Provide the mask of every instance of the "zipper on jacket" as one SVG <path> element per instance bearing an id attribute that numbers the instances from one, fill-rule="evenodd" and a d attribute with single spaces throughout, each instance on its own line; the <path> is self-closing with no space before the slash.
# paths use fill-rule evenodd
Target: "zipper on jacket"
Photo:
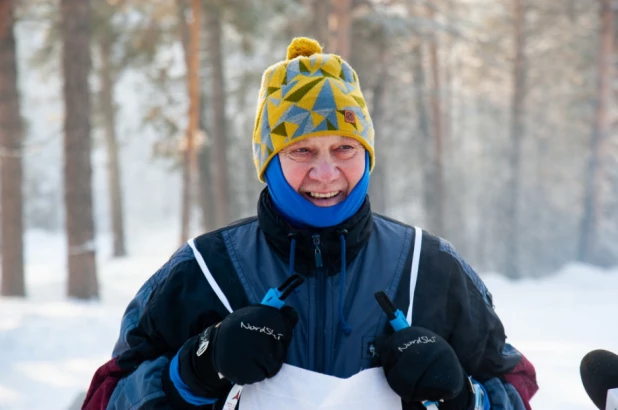
<path id="1" fill-rule="evenodd" d="M 317 372 L 324 373 L 324 358 L 325 310 L 326 277 L 324 273 L 321 248 L 320 235 L 315 233 L 312 237 L 313 239 L 315 259 L 316 295 L 316 355 L 315 368 Z"/>
<path id="2" fill-rule="evenodd" d="M 315 234 L 312 236 L 313 240 L 314 248 L 315 260 L 316 268 L 318 268 L 319 269 L 323 267 L 322 256 L 320 245 L 321 243 L 319 234 Z"/>

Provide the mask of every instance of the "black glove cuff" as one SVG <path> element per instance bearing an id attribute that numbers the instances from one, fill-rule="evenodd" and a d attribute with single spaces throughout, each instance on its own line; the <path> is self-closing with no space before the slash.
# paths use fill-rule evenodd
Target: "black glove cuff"
<path id="1" fill-rule="evenodd" d="M 464 372 L 464 386 L 461 392 L 454 398 L 450 400 L 446 401 L 440 405 L 440 409 L 451 410 L 474 410 L 475 400 L 475 394 L 474 387 L 469 377 L 467 377 Z"/>
<path id="2" fill-rule="evenodd" d="M 210 346 L 201 356 L 196 355 L 200 344 L 200 334 L 187 341 L 178 353 L 179 375 L 184 382 L 192 391 L 201 396 L 212 398 L 217 398 L 224 397 L 229 391 L 232 385 L 230 381 L 220 378 L 213 364 L 212 350 Z M 215 331 L 217 329 L 210 329 Z"/>
<path id="3" fill-rule="evenodd" d="M 170 362 L 164 367 L 162 375 L 162 387 L 164 391 L 169 402 L 171 408 L 181 410 L 211 409 L 212 405 L 195 406 L 185 401 L 179 393 L 171 380 L 169 375 L 170 369 L 171 359 Z"/>

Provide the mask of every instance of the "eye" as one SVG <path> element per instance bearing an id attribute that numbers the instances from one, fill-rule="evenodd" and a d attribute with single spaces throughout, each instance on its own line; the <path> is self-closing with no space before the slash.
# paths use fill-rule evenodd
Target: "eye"
<path id="1" fill-rule="evenodd" d="M 295 160 L 296 161 L 304 161 L 309 159 L 313 156 L 313 152 L 311 148 L 307 147 L 299 146 L 300 147 L 295 147 L 289 150 L 284 154 L 288 156 L 288 157 Z"/>
<path id="2" fill-rule="evenodd" d="M 348 159 L 346 158 L 351 158 L 357 151 L 357 146 L 350 144 L 343 144 L 341 145 L 340 145 L 336 148 L 335 153 L 339 158 Z"/>

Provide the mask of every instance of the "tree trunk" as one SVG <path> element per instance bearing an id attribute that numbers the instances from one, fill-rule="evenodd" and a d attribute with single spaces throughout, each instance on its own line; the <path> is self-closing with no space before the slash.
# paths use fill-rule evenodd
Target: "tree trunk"
<path id="1" fill-rule="evenodd" d="M 433 157 L 433 179 L 427 182 L 431 185 L 432 195 L 432 202 L 427 210 L 430 213 L 431 227 L 437 235 L 445 235 L 444 229 L 445 223 L 444 203 L 445 199 L 444 190 L 443 151 L 443 125 L 441 95 L 442 92 L 441 87 L 440 68 L 438 54 L 438 42 L 437 35 L 434 31 L 430 37 L 429 43 L 430 59 L 430 64 L 432 76 L 431 104 L 433 127 L 433 142 L 434 148 Z M 433 8 L 429 7 L 429 19 L 434 20 L 435 16 Z"/>
<path id="2" fill-rule="evenodd" d="M 199 56 L 199 48 L 201 28 L 201 5 L 199 0 L 191 0 L 191 20 L 189 26 L 189 36 L 188 53 L 185 54 L 187 65 L 187 82 L 189 102 L 188 123 L 186 134 L 186 142 L 184 154 L 183 175 L 182 211 L 181 220 L 181 242 L 185 242 L 190 237 L 190 227 L 192 203 L 192 193 L 195 186 L 194 182 L 197 169 L 197 163 L 196 146 L 195 141 L 199 125 L 200 111 Z"/>
<path id="3" fill-rule="evenodd" d="M 457 138 L 463 129 L 455 126 L 457 99 L 459 89 L 455 88 L 458 74 L 460 73 L 458 59 L 454 45 L 454 35 L 448 32 L 442 47 L 444 57 L 444 82 L 442 88 L 444 96 L 442 106 L 443 130 L 442 130 L 444 145 L 442 161 L 443 161 L 444 206 L 443 207 L 444 223 L 443 227 L 445 236 L 454 244 L 462 255 L 468 255 L 472 253 L 472 246 L 469 236 L 470 225 L 460 223 L 466 219 L 467 207 L 470 201 L 470 193 L 466 186 L 466 175 L 462 173 L 464 160 L 460 150 L 464 147 L 463 138 Z M 457 3 L 453 0 L 447 0 L 444 4 L 449 14 L 445 16 L 448 22 L 460 18 L 457 13 Z M 466 163 L 465 170 L 471 172 L 470 167 Z M 454 128 L 458 132 L 453 132 Z"/>
<path id="4" fill-rule="evenodd" d="M 381 33 L 379 41 L 379 55 L 377 64 L 380 68 L 375 82 L 372 88 L 372 119 L 376 136 L 377 135 L 385 136 L 383 132 L 384 119 L 385 109 L 384 110 L 386 85 L 388 81 L 388 67 L 390 67 L 388 60 L 388 48 L 384 38 L 385 34 Z M 386 177 L 387 163 L 388 153 L 384 150 L 387 144 L 382 143 L 382 149 L 376 150 L 376 166 L 372 172 L 371 181 L 369 188 L 372 210 L 381 213 L 386 213 L 389 193 L 387 188 Z"/>
<path id="5" fill-rule="evenodd" d="M 336 54 L 347 60 L 350 58 L 351 28 L 352 0 L 331 0 L 332 10 L 333 11 L 329 26 L 330 36 L 327 52 Z"/>
<path id="6" fill-rule="evenodd" d="M 212 125 L 211 130 L 212 147 L 211 166 L 210 172 L 213 177 L 214 185 L 214 196 L 216 204 L 215 211 L 215 220 L 216 228 L 222 227 L 229 223 L 229 213 L 230 201 L 227 154 L 226 123 L 226 101 L 222 46 L 221 7 L 220 2 L 215 1 L 207 5 L 207 46 L 211 71 L 211 97 L 210 101 Z"/>
<path id="7" fill-rule="evenodd" d="M 197 159 L 197 178 L 198 200 L 201 211 L 202 227 L 204 231 L 212 230 L 215 225 L 214 206 L 214 201 L 212 197 L 212 177 L 210 173 L 210 154 L 209 131 L 205 114 L 208 108 L 207 97 L 203 87 L 200 87 L 200 109 L 199 128 L 205 132 L 206 138 L 205 144 L 200 146 L 196 153 Z M 177 5 L 179 13 L 179 19 L 181 35 L 181 40 L 184 52 L 186 66 L 189 67 L 189 29 L 184 18 L 187 5 L 185 0 L 178 0 Z M 203 65 L 203 56 L 198 61 Z"/>
<path id="8" fill-rule="evenodd" d="M 0 177 L 1 191 L 0 229 L 1 239 L 2 271 L 1 294 L 7 296 L 25 296 L 23 241 L 24 228 L 23 223 L 22 168 L 22 144 L 23 132 L 21 119 L 17 75 L 16 48 L 16 41 L 14 35 L 14 16 L 13 12 L 14 2 L 10 0 L 0 1 Z"/>
<path id="9" fill-rule="evenodd" d="M 513 85 L 511 106 L 510 147 L 508 154 L 508 176 L 505 187 L 505 219 L 506 231 L 503 238 L 505 246 L 504 257 L 504 267 L 506 276 L 512 278 L 520 277 L 519 266 L 520 251 L 518 219 L 519 221 L 519 202 L 521 182 L 521 150 L 524 133 L 523 113 L 526 90 L 525 31 L 525 12 L 523 0 L 514 0 L 514 43 L 515 53 L 513 67 Z"/>
<path id="10" fill-rule="evenodd" d="M 423 63 L 423 46 L 420 37 L 412 50 L 412 70 L 415 102 L 418 121 L 417 128 L 418 132 L 421 136 L 422 144 L 424 148 L 422 158 L 424 158 L 422 166 L 424 175 L 423 182 L 423 201 L 427 227 L 432 230 L 435 222 L 430 211 L 432 208 L 434 200 L 434 191 L 431 182 L 434 178 L 435 170 L 434 166 L 435 164 L 431 159 L 433 156 L 433 148 L 431 144 L 431 134 L 429 120 L 429 115 L 425 99 L 426 81 Z"/>
<path id="11" fill-rule="evenodd" d="M 330 2 L 325 0 L 311 0 L 312 16 L 312 24 L 310 28 L 312 30 L 314 37 L 322 46 L 326 45 L 329 39 L 329 31 L 328 22 L 331 9 Z M 330 52 L 330 49 L 325 51 Z"/>
<path id="12" fill-rule="evenodd" d="M 65 199 L 68 264 L 69 275 L 68 286 L 68 296 L 85 299 L 98 297 L 98 286 L 96 274 L 96 264 L 92 207 L 92 189 L 91 184 L 92 172 L 91 163 L 90 116 L 91 110 L 88 78 L 91 68 L 90 41 L 90 25 L 91 19 L 90 2 L 86 0 L 62 0 L 61 16 L 63 16 L 62 29 L 63 50 L 62 61 L 64 84 L 63 88 L 65 113 L 64 122 L 64 195 Z"/>
<path id="13" fill-rule="evenodd" d="M 114 99 L 114 88 L 113 69 L 110 61 L 111 43 L 102 37 L 99 43 L 100 58 L 101 60 L 101 82 L 100 103 L 103 116 L 103 122 L 108 161 L 107 175 L 108 173 L 109 201 L 113 242 L 113 257 L 121 257 L 126 256 L 123 207 L 118 146 L 116 131 L 116 121 Z"/>
<path id="14" fill-rule="evenodd" d="M 202 218 L 202 229 L 206 232 L 214 229 L 215 223 L 215 216 L 214 212 L 215 206 L 215 202 L 213 197 L 212 176 L 210 170 L 210 166 L 211 150 L 209 141 L 210 135 L 206 120 L 205 113 L 208 107 L 207 100 L 207 96 L 202 88 L 201 100 L 200 121 L 200 128 L 205 131 L 206 139 L 198 154 L 198 188 L 199 200 Z"/>
<path id="15" fill-rule="evenodd" d="M 261 188 L 256 176 L 255 165 L 252 161 L 240 161 L 235 171 L 238 173 L 241 185 L 239 190 L 242 197 L 241 217 L 254 214 L 255 206 Z M 251 69 L 248 68 L 244 70 L 237 83 L 237 93 L 235 97 L 236 101 L 235 105 L 238 112 L 244 113 L 252 111 L 248 104 L 252 105 L 254 101 L 253 91 L 251 85 L 255 82 Z M 239 121 L 235 126 L 237 130 L 244 130 L 251 129 L 253 124 L 253 120 L 252 116 L 243 115 Z M 246 158 L 251 158 L 252 154 L 252 149 L 251 145 L 246 144 L 241 134 L 239 142 L 237 138 L 236 144 L 242 144 L 243 149 L 238 152 Z"/>
<path id="16" fill-rule="evenodd" d="M 584 206 L 580 230 L 579 247 L 579 260 L 585 262 L 593 262 L 597 246 L 601 199 L 600 194 L 602 174 L 602 155 L 608 132 L 608 109 L 610 102 L 611 87 L 610 82 L 612 73 L 613 39 L 614 16 L 611 6 L 612 0 L 601 0 L 600 23 L 600 46 L 598 52 L 597 73 L 597 95 L 595 103 L 595 117 L 592 127 L 585 180 Z"/>
<path id="17" fill-rule="evenodd" d="M 444 91 L 444 98 L 442 106 L 443 134 L 446 147 L 445 152 L 449 153 L 443 158 L 447 163 L 451 159 L 453 138 L 452 131 L 454 87 L 453 82 L 454 49 L 453 44 L 454 42 L 452 33 L 448 33 L 443 48 L 445 57 L 444 72 L 444 86 L 442 87 Z M 449 11 L 449 15 L 445 17 L 450 20 L 456 18 L 456 8 L 454 0 L 448 0 L 445 5 Z"/>

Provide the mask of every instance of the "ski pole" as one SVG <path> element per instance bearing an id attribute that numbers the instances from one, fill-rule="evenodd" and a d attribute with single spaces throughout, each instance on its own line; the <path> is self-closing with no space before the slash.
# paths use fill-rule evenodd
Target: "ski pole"
<path id="1" fill-rule="evenodd" d="M 392 327 L 395 332 L 410 326 L 409 325 L 402 311 L 396 308 L 392 302 L 388 297 L 383 290 L 375 293 L 375 297 L 378 303 L 387 316 Z"/>
<path id="2" fill-rule="evenodd" d="M 284 300 L 296 289 L 304 282 L 304 277 L 297 274 L 294 274 L 287 279 L 283 284 L 276 288 L 272 288 L 267 291 L 260 304 L 273 307 L 280 310 L 285 304 Z M 223 407 L 224 410 L 234 410 L 236 407 L 241 395 L 243 387 L 242 385 L 234 384 L 227 397 Z"/>
<path id="3" fill-rule="evenodd" d="M 409 327 L 410 325 L 407 321 L 405 316 L 402 311 L 396 308 L 385 292 L 379 291 L 374 294 L 377 302 L 386 315 L 392 328 L 396 332 L 402 329 Z M 438 410 L 438 402 L 423 401 L 422 404 L 429 410 Z"/>
<path id="4" fill-rule="evenodd" d="M 284 300 L 297 288 L 304 282 L 304 277 L 297 274 L 294 274 L 287 279 L 284 283 L 277 288 L 272 288 L 267 291 L 266 295 L 262 298 L 261 304 L 273 307 L 280 309 L 285 305 Z"/>

